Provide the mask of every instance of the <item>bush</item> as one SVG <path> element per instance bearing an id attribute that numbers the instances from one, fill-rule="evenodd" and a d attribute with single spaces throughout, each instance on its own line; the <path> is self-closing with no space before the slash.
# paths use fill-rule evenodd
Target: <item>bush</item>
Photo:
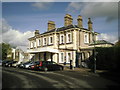
<path id="1" fill-rule="evenodd" d="M 112 70 L 118 70 L 120 63 L 119 59 L 120 55 L 120 47 L 109 47 L 105 48 L 99 47 L 101 48 L 96 48 L 96 52 L 98 52 L 97 56 L 96 57 L 96 63 L 97 69 Z"/>

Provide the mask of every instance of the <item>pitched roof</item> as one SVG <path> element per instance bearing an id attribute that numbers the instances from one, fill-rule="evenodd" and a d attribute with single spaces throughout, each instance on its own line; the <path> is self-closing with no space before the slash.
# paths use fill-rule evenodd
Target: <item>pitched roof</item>
<path id="1" fill-rule="evenodd" d="M 56 29 L 56 32 L 62 31 L 72 28 L 80 28 L 76 25 L 68 25 L 70 26 L 66 26 L 58 28 L 51 30 L 45 32 L 41 34 L 41 35 L 53 32 L 55 32 Z M 89 29 L 83 28 L 80 29 L 88 30 Z"/>
<path id="2" fill-rule="evenodd" d="M 98 40 L 96 41 L 91 43 L 90 45 L 94 45 L 105 44 L 109 44 L 114 45 L 114 44 L 104 40 Z"/>
<path id="3" fill-rule="evenodd" d="M 27 46 L 17 46 L 16 49 L 19 49 L 23 51 L 23 52 L 27 52 Z"/>

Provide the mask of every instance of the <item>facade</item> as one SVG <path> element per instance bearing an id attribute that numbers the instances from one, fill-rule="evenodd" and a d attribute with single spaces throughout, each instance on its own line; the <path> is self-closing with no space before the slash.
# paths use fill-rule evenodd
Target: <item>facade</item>
<path id="1" fill-rule="evenodd" d="M 39 32 L 39 30 L 35 30 L 35 36 L 28 39 L 29 41 L 29 47 L 28 52 L 30 56 L 29 59 L 34 60 L 38 60 L 45 61 L 43 60 L 49 61 L 53 61 L 60 64 L 64 65 L 68 65 L 70 64 L 70 60 L 72 60 L 72 64 L 74 67 L 78 67 L 78 66 L 82 65 L 82 61 L 89 59 L 89 58 L 92 54 L 93 45 L 92 47 L 91 45 L 89 44 L 93 42 L 93 38 L 96 42 L 96 36 L 100 33 L 94 32 L 93 34 L 92 23 L 92 22 L 90 18 L 88 18 L 88 29 L 84 28 L 82 22 L 83 24 L 82 16 L 79 15 L 77 21 L 78 24 L 76 25 L 73 24 L 73 19 L 71 15 L 67 14 L 66 15 L 64 18 L 64 26 L 59 28 L 56 28 L 55 26 L 55 22 L 51 21 L 48 21 L 48 29 L 46 32 L 42 33 Z"/>
<path id="2" fill-rule="evenodd" d="M 12 52 L 12 56 L 13 60 L 18 61 L 18 63 L 25 62 L 29 61 L 28 52 L 27 51 L 27 47 L 25 46 L 18 46 L 14 49 L 13 47 Z"/>

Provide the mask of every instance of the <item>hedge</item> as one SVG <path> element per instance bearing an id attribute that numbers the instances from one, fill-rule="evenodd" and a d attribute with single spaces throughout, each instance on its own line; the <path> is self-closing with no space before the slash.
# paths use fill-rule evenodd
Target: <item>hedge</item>
<path id="1" fill-rule="evenodd" d="M 119 59 L 120 55 L 120 47 L 98 47 L 100 48 L 95 48 L 95 51 L 99 53 L 96 55 L 96 65 L 97 69 L 110 70 L 118 70 L 120 66 L 120 57 Z"/>

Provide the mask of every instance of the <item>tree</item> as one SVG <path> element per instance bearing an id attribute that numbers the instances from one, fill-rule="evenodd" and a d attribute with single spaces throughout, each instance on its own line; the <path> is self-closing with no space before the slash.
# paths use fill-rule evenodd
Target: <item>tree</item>
<path id="1" fill-rule="evenodd" d="M 0 45 L 1 47 L 2 45 L 2 60 L 8 59 L 7 56 L 12 54 L 12 49 L 10 45 L 11 44 L 3 43 L 1 44 Z"/>
<path id="2" fill-rule="evenodd" d="M 118 40 L 115 44 L 114 46 L 120 47 L 120 40 Z"/>

